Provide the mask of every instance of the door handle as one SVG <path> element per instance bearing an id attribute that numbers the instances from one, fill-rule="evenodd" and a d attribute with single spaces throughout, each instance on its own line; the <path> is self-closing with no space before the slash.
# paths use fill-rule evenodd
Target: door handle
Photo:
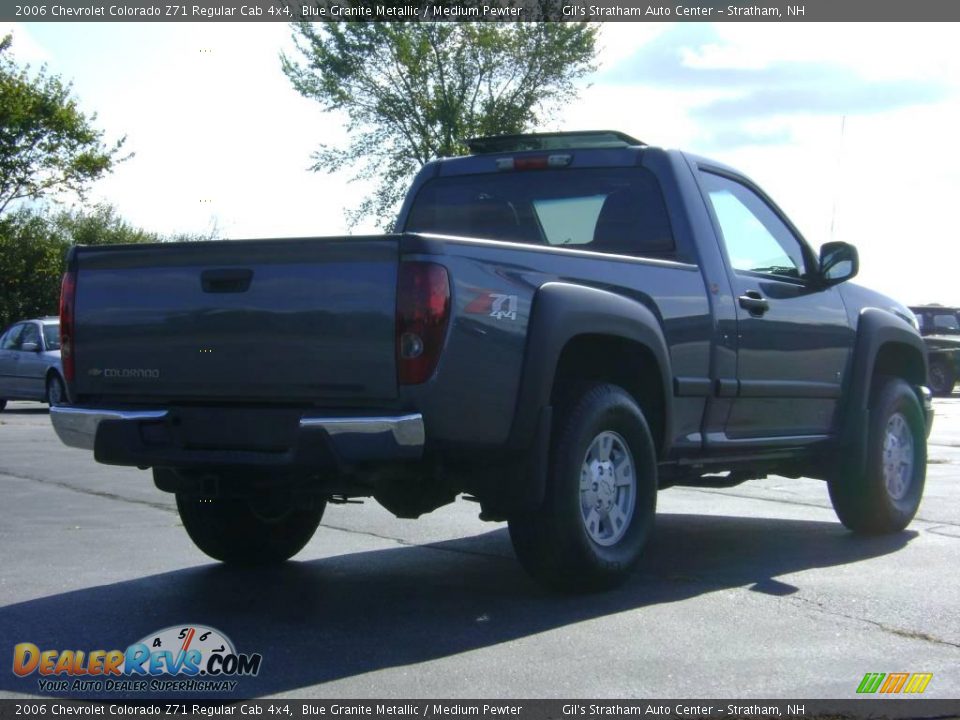
<path id="1" fill-rule="evenodd" d="M 206 270 L 201 273 L 201 282 L 203 291 L 207 293 L 240 293 L 248 291 L 253 275 L 253 271 L 249 269 L 229 269 L 216 269 Z"/>
<path id="2" fill-rule="evenodd" d="M 753 291 L 749 291 L 739 297 L 738 300 L 740 307 L 747 310 L 752 316 L 759 317 L 765 314 L 769 309 L 769 304 L 767 300 L 761 296 L 759 292 Z"/>

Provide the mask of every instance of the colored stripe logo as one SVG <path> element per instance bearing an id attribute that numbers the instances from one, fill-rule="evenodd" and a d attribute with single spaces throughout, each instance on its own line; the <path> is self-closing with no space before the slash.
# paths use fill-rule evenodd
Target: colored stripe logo
<path id="1" fill-rule="evenodd" d="M 882 694 L 918 694 L 923 693 L 933 677 L 933 673 L 866 673 L 856 691 L 859 694 L 873 694 L 878 692 Z"/>

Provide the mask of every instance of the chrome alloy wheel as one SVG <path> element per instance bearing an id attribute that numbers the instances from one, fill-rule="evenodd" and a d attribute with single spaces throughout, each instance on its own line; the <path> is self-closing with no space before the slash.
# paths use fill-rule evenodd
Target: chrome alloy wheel
<path id="1" fill-rule="evenodd" d="M 612 431 L 604 431 L 597 435 L 588 448 L 581 467 L 580 484 L 580 500 L 582 520 L 590 538 L 600 546 L 612 546 L 621 540 L 629 527 L 636 503 L 637 485 L 634 460 L 623 437 Z"/>
<path id="2" fill-rule="evenodd" d="M 914 461 L 914 439 L 909 425 L 904 415 L 898 412 L 890 416 L 884 432 L 883 449 L 883 474 L 887 490 L 891 498 L 895 500 L 902 500 L 908 493 L 913 479 Z"/>

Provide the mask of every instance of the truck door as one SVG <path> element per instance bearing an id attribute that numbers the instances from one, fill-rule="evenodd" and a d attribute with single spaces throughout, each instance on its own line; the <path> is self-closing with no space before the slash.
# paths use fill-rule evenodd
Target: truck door
<path id="1" fill-rule="evenodd" d="M 812 281 L 817 267 L 817 258 L 773 203 L 748 181 L 728 172 L 700 167 L 700 178 L 726 262 L 737 306 L 737 391 L 724 433 L 731 440 L 771 437 L 797 436 L 800 440 L 830 432 L 854 338 L 840 294 L 835 288 L 825 288 Z"/>

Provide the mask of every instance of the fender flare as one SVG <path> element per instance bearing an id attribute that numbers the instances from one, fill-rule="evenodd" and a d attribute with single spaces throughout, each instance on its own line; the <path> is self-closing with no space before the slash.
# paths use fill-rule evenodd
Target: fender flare
<path id="1" fill-rule="evenodd" d="M 672 435 L 672 377 L 669 350 L 659 321 L 650 309 L 637 300 L 602 289 L 563 282 L 547 282 L 539 288 L 534 298 L 528 330 L 520 388 L 510 434 L 510 445 L 516 449 L 530 448 L 538 434 L 538 424 L 545 408 L 549 408 L 555 374 L 562 351 L 569 341 L 580 335 L 605 335 L 635 342 L 649 350 L 658 364 L 664 401 L 664 445 Z"/>
<path id="2" fill-rule="evenodd" d="M 854 451 L 848 459 L 854 464 L 853 471 L 862 470 L 866 461 L 866 434 L 869 423 L 869 403 L 872 383 L 878 355 L 885 345 L 894 344 L 905 346 L 915 351 L 921 361 L 923 374 L 922 381 L 908 380 L 914 386 L 926 384 L 928 369 L 927 349 L 921 337 L 906 321 L 890 312 L 877 308 L 866 308 L 860 312 L 850 371 L 850 385 L 840 418 L 840 445 Z"/>

